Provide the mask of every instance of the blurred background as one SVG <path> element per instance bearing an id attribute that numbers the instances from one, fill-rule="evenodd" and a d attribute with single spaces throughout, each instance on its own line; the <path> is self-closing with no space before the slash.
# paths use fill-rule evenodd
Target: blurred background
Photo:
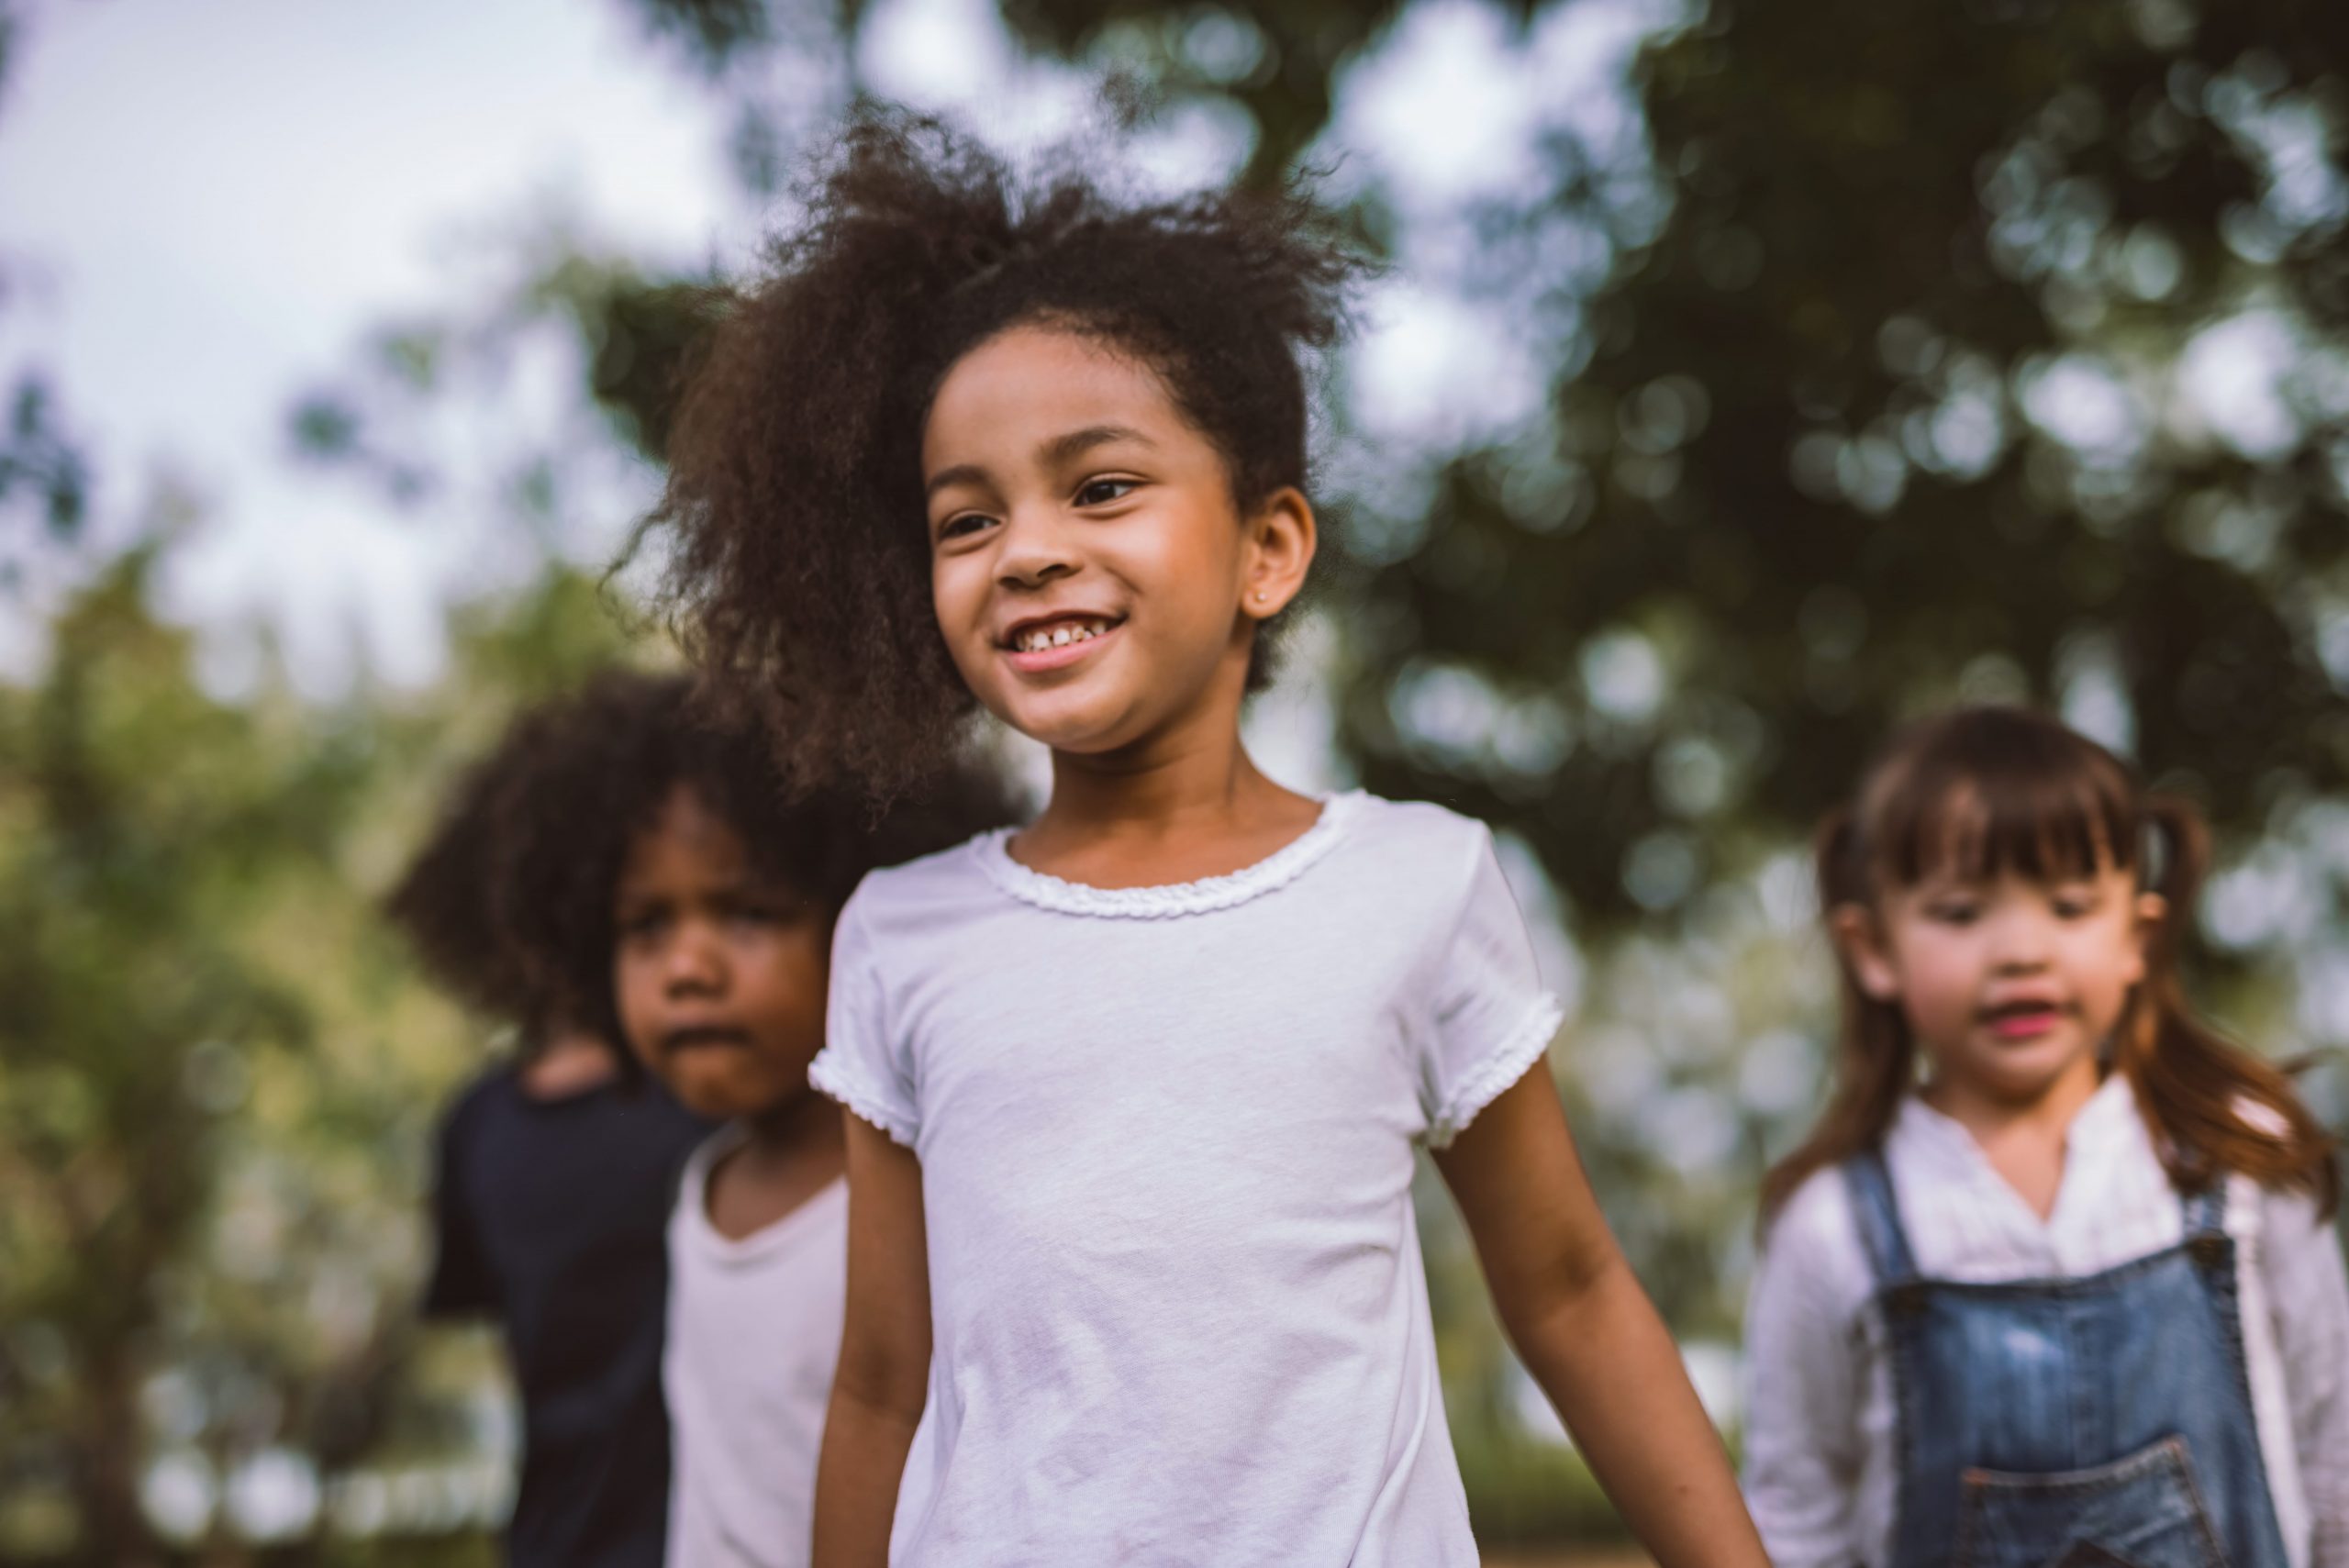
<path id="1" fill-rule="evenodd" d="M 1755 1180 L 1819 1105 L 1832 976 L 1807 890 L 1806 831 L 1898 717 L 1955 697 L 2045 702 L 2210 812 L 2222 868 L 2200 907 L 2198 994 L 2232 1029 L 2278 1055 L 2337 1050 L 2349 1022 L 2349 10 L 2335 0 L 429 0 L 362 7 L 269 0 L 0 0 L 0 1563 L 486 1563 L 507 1501 L 516 1423 L 489 1337 L 415 1328 L 429 1124 L 446 1095 L 505 1043 L 429 991 L 372 911 L 451 775 L 514 709 L 607 659 L 674 657 L 606 568 L 654 490 L 674 365 L 707 318 L 705 286 L 754 259 L 812 145 L 860 94 L 930 107 L 1019 152 L 1132 117 L 1123 157 L 1151 189 L 1312 172 L 1388 261 L 1353 347 L 1324 367 L 1323 495 L 1337 506 L 1338 571 L 1288 680 L 1252 718 L 1262 757 L 1287 783 L 1438 799 L 1491 820 L 1574 1019 L 1553 1058 L 1608 1210 L 1731 1438 Z M 1616 1540 L 1612 1517 L 1503 1347 L 1440 1188 L 1424 1206 L 1453 1419 L 1480 1533 L 1497 1554 Z M 2349 1082 L 2321 1059 L 2306 1088 L 2338 1128 Z"/>

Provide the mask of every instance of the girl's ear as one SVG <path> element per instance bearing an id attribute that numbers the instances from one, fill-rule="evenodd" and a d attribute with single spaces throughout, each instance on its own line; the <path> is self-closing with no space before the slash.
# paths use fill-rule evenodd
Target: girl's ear
<path id="1" fill-rule="evenodd" d="M 1875 911 L 1861 904 L 1838 905 L 1828 916 L 1829 932 L 1862 991 L 1875 1001 L 1889 1003 L 1898 1000 L 1900 983 L 1886 945 L 1882 926 Z"/>
<path id="2" fill-rule="evenodd" d="M 1241 610 L 1257 621 L 1273 617 L 1292 602 L 1303 585 L 1318 545 L 1317 523 L 1311 505 L 1295 486 L 1285 486 L 1272 494 L 1246 520 L 1247 548 L 1243 568 Z"/>

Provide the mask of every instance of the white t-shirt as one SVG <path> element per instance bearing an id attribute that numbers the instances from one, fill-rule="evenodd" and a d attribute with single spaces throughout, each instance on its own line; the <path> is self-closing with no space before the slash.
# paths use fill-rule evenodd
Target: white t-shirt
<path id="1" fill-rule="evenodd" d="M 1751 1383 L 1744 1449 L 1746 1497 L 1776 1568 L 1838 1568 L 1888 1562 L 1898 1485 L 1886 1329 L 1842 1175 L 1827 1170 L 1801 1185 L 1772 1226 L 1749 1298 L 1746 1363 Z M 1981 1283 L 2091 1275 L 2180 1244 L 2184 1214 L 2126 1080 L 2117 1075 L 2104 1083 L 2069 1127 L 2064 1173 L 2053 1213 L 2043 1221 L 1997 1173 L 1965 1128 L 1913 1097 L 1904 1101 L 1884 1148 L 1913 1257 L 1924 1276 Z M 2241 1177 L 2229 1181 L 2224 1228 L 2238 1242 L 2241 1322 L 2256 1429 L 2287 1553 L 2295 1568 L 2349 1568 L 2349 1291 L 2337 1237 L 2304 1195 L 2269 1192 Z"/>
<path id="2" fill-rule="evenodd" d="M 1233 875 L 1174 886 L 1105 891 L 1041 875 L 1012 860 L 1003 832 L 868 878 L 844 909 L 835 938 L 828 1039 L 812 1080 L 920 1157 L 935 1346 L 926 1408 L 901 1488 L 890 1560 L 899 1568 L 1281 1563 L 1286 1568 L 1442 1568 L 1477 1561 L 1442 1404 L 1410 1191 L 1417 1149 L 1442 1145 L 1541 1058 L 1560 1019 L 1483 827 L 1432 806 L 1393 804 L 1358 794 L 1333 797 L 1312 829 L 1269 859 Z"/>
<path id="3" fill-rule="evenodd" d="M 707 1140 L 688 1161 L 669 1229 L 671 1277 L 663 1378 L 672 1427 L 672 1476 L 667 1568 L 803 1568 L 809 1561 L 817 1462 L 844 1320 L 847 1207 L 845 1182 L 830 1183 L 780 1220 L 740 1240 L 722 1237 L 707 1219 L 708 1173 L 743 1138 L 734 1126 Z"/>

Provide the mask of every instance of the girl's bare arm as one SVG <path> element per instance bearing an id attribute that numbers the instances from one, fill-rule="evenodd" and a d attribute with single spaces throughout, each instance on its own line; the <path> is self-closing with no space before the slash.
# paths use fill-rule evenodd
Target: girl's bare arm
<path id="1" fill-rule="evenodd" d="M 846 1318 L 841 1352 L 829 1403 L 818 1476 L 813 1543 L 813 1568 L 885 1568 L 893 1515 L 904 1464 L 925 1402 L 931 1343 L 921 1168 L 913 1154 L 862 1118 L 846 1117 L 850 1203 Z"/>
<path id="2" fill-rule="evenodd" d="M 1663 1568 L 1765 1568 L 1768 1560 L 1741 1498 L 1725 1450 L 1693 1392 L 1675 1342 L 1623 1258 L 1601 1214 L 1575 1154 L 1558 1095 L 1546 1070 L 1538 1065 L 1487 1106 L 1435 1161 L 1467 1221 L 1505 1329 L 1526 1366 L 1552 1401 L 1620 1511 Z"/>

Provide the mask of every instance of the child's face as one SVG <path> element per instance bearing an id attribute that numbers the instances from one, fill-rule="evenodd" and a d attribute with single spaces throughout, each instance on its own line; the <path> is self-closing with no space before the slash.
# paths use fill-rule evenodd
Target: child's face
<path id="1" fill-rule="evenodd" d="M 1247 518 L 1237 515 L 1225 459 L 1178 411 L 1158 374 L 1143 363 L 1067 330 L 1018 326 L 985 341 L 955 364 L 942 382 L 925 428 L 923 451 L 936 617 L 961 673 L 983 704 L 1014 728 L 1062 751 L 1103 754 L 1167 732 L 1187 718 L 1238 706 L 1244 689 L 1254 622 L 1278 612 L 1298 590 L 1314 549 L 1312 513 L 1297 491 L 1282 490 Z"/>
<path id="2" fill-rule="evenodd" d="M 2132 988 L 2145 975 L 2145 941 L 2165 913 L 2159 895 L 2139 894 L 2133 874 L 2106 862 L 2093 874 L 2047 884 L 2010 873 L 1985 881 L 1940 872 L 1913 887 L 1887 890 L 1875 911 L 1848 907 L 1836 913 L 1836 934 L 1864 989 L 1877 1000 L 1898 1003 L 1931 1063 L 1937 1082 L 1993 1102 L 2016 1106 L 2032 1103 L 2075 1074 L 2095 1075 L 2098 1050 L 2118 1023 Z"/>
<path id="3" fill-rule="evenodd" d="M 830 927 L 823 910 L 789 890 L 760 880 L 739 836 L 681 786 L 631 847 L 616 888 L 614 977 L 621 1020 L 632 1050 L 687 1108 L 714 1120 L 766 1115 L 810 1092 L 806 1070 L 822 1044 Z"/>

